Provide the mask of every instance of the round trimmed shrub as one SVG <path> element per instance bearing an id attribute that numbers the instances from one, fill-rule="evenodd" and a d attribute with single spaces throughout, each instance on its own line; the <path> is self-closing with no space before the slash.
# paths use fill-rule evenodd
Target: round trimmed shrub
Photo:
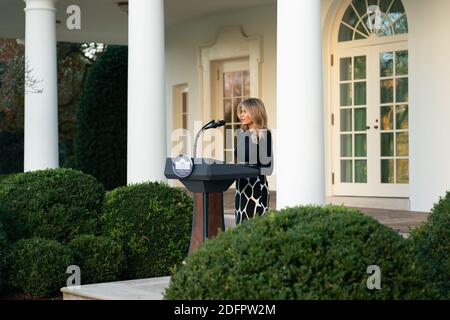
<path id="1" fill-rule="evenodd" d="M 433 207 L 426 223 L 420 226 L 412 232 L 411 239 L 414 244 L 422 276 L 428 284 L 432 286 L 435 291 L 434 298 L 441 299 L 450 299 L 450 191 L 443 197 L 441 197 L 437 203 Z"/>
<path id="2" fill-rule="evenodd" d="M 107 237 L 88 235 L 81 235 L 70 241 L 69 246 L 73 253 L 74 259 L 74 263 L 80 267 L 81 271 L 81 278 L 82 284 L 98 283 L 105 282 L 110 282 L 118 280 L 120 275 L 123 270 L 125 263 L 125 257 L 121 245 L 117 242 Z"/>
<path id="3" fill-rule="evenodd" d="M 413 296 L 411 288 L 415 284 L 411 269 L 414 264 L 410 248 L 405 240 L 394 231 L 357 211 L 340 207 L 329 206 L 324 208 L 318 207 L 298 207 L 284 210 L 244 222 L 235 229 L 220 233 L 214 240 L 209 240 L 188 258 L 186 264 L 176 271 L 165 294 L 165 299 L 231 299 L 235 300 L 248 299 L 390 299 L 409 298 Z M 367 273 L 368 266 L 377 265 L 381 270 L 381 290 L 369 290 L 367 286 L 368 278 L 372 275 Z"/>
<path id="4" fill-rule="evenodd" d="M 111 190 L 117 187 L 126 185 L 127 141 L 127 98 L 128 50 L 126 46 L 109 46 L 90 68 L 80 99 L 80 103 L 76 113 L 76 120 L 74 146 L 75 161 L 77 168 L 93 176 L 104 185 L 107 190 Z"/>
<path id="5" fill-rule="evenodd" d="M 94 233 L 97 227 L 98 218 L 105 192 L 103 186 L 92 177 L 72 169 L 51 169 L 17 174 L 6 178 L 0 191 L 0 221 L 4 226 L 10 241 L 14 242 L 20 239 L 35 237 L 57 240 L 65 244 L 79 234 Z"/>
<path id="6" fill-rule="evenodd" d="M 47 297 L 55 294 L 59 292 L 60 288 L 66 286 L 66 281 L 69 276 L 66 272 L 67 267 L 72 264 L 72 255 L 70 249 L 54 240 L 36 238 L 19 240 L 12 246 L 10 258 L 10 284 L 24 293 L 36 297 Z"/>
<path id="7" fill-rule="evenodd" d="M 170 268 L 181 263 L 187 254 L 190 242 L 193 206 L 190 197 L 180 190 L 168 186 L 162 183 L 143 183 L 119 188 L 107 193 L 101 217 L 102 234 L 110 237 L 120 242 L 123 246 L 127 259 L 127 271 L 123 278 L 129 279 L 165 276 L 170 274 Z"/>

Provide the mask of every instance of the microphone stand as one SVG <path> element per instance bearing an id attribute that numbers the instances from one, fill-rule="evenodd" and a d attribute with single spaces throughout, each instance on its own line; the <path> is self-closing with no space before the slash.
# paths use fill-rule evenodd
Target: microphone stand
<path id="1" fill-rule="evenodd" d="M 200 129 L 197 134 L 195 138 L 194 145 L 194 160 L 197 156 L 197 154 L 196 152 L 197 148 L 198 140 L 202 132 L 209 129 L 213 128 L 217 128 L 222 126 L 225 125 L 226 122 L 224 120 L 220 120 L 216 121 L 215 120 L 211 120 Z"/>

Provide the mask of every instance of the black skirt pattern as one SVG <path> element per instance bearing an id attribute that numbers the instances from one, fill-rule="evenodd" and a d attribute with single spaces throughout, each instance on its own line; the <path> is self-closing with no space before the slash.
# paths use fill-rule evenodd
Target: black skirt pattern
<path id="1" fill-rule="evenodd" d="M 238 179 L 236 183 L 235 204 L 235 215 L 236 225 L 242 222 L 242 221 L 250 219 L 256 216 L 261 216 L 267 213 L 269 206 L 269 199 L 270 195 L 266 176 L 261 175 L 253 178 L 246 178 Z"/>

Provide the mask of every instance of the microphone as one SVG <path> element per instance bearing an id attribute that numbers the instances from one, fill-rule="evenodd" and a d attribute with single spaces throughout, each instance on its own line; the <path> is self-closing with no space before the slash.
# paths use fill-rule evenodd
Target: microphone
<path id="1" fill-rule="evenodd" d="M 215 123 L 215 120 L 212 120 L 210 121 L 204 125 L 201 129 L 201 131 L 208 129 L 207 127 L 209 127 Z"/>
<path id="2" fill-rule="evenodd" d="M 227 123 L 223 120 L 219 120 L 215 122 L 212 126 L 212 128 L 217 128 L 225 125 Z"/>
<path id="3" fill-rule="evenodd" d="M 216 120 L 211 120 L 202 127 L 197 134 L 195 139 L 194 146 L 194 158 L 196 158 L 196 152 L 198 140 L 200 136 L 201 133 L 206 130 L 214 128 L 217 128 L 225 125 L 227 123 L 223 120 L 219 120 L 215 121 Z"/>

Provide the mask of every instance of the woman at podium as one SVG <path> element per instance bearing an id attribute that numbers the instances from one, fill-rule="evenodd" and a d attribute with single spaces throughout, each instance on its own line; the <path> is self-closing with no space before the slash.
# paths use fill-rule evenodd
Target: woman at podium
<path id="1" fill-rule="evenodd" d="M 267 116 L 264 104 L 260 99 L 254 98 L 249 98 L 241 102 L 236 109 L 241 123 L 241 127 L 238 131 L 237 136 L 237 143 L 235 153 L 238 164 L 257 166 L 260 170 L 260 175 L 253 178 L 241 178 L 236 181 L 235 206 L 235 213 L 236 225 L 245 220 L 250 219 L 256 216 L 261 216 L 266 214 L 269 208 L 269 203 L 270 197 L 268 183 L 266 176 L 271 175 L 273 170 L 272 147 L 272 138 L 270 130 L 267 127 Z"/>

